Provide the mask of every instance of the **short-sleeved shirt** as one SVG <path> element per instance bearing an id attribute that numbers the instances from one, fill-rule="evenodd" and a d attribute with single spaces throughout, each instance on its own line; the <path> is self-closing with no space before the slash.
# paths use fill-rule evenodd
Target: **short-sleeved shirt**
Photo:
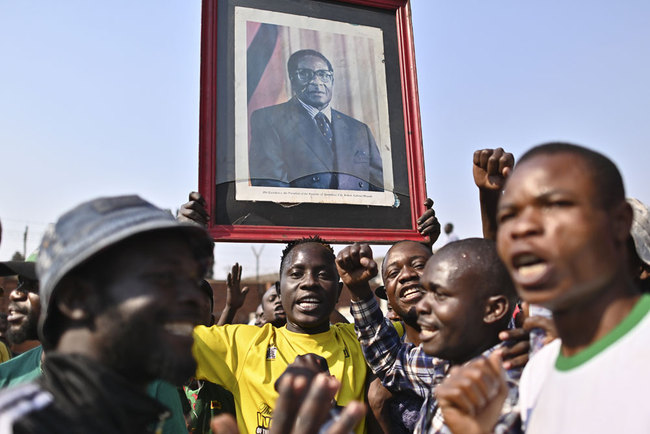
<path id="1" fill-rule="evenodd" d="M 310 335 L 288 331 L 286 327 L 276 328 L 269 324 L 261 327 L 247 325 L 201 326 L 194 329 L 195 341 L 193 352 L 198 364 L 196 378 L 222 385 L 234 395 L 238 426 L 241 432 L 252 433 L 263 433 L 268 432 L 275 402 L 278 396 L 273 384 L 298 355 L 312 353 L 325 357 L 331 374 L 341 382 L 341 388 L 335 397 L 337 404 L 343 406 L 353 400 L 364 401 L 367 367 L 352 324 L 334 324 L 326 332 Z M 365 431 L 365 421 L 355 431 L 360 433 Z"/>

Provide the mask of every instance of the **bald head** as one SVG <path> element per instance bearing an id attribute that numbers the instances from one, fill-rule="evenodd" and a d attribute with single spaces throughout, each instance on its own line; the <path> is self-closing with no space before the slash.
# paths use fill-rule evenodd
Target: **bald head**
<path id="1" fill-rule="evenodd" d="M 471 279 L 475 281 L 474 290 L 480 293 L 481 297 L 485 298 L 497 295 L 503 295 L 510 301 L 513 309 L 517 299 L 516 291 L 507 269 L 499 257 L 494 241 L 481 238 L 469 238 L 447 244 L 435 253 L 437 261 L 448 261 L 453 265 L 451 276 L 455 278 Z"/>

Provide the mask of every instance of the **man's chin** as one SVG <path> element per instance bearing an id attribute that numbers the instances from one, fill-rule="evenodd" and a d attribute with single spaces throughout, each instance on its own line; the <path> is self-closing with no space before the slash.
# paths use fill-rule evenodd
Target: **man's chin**
<path id="1" fill-rule="evenodd" d="M 18 345 L 23 343 L 28 340 L 33 340 L 37 339 L 36 333 L 34 332 L 33 336 L 29 337 L 26 328 L 26 324 L 21 325 L 23 326 L 17 327 L 11 327 L 7 330 L 6 335 L 8 342 L 12 344 Z"/>
<path id="2" fill-rule="evenodd" d="M 405 315 L 401 316 L 402 321 L 407 325 L 413 328 L 418 331 L 422 330 L 417 322 L 417 314 L 414 307 L 405 314 Z"/>

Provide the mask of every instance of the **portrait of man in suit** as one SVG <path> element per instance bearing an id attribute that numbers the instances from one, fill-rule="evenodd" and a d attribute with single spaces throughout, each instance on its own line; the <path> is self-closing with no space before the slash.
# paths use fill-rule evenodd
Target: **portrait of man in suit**
<path id="1" fill-rule="evenodd" d="M 305 49 L 294 52 L 288 59 L 287 68 L 291 85 L 292 98 L 285 102 L 256 110 L 250 116 L 250 139 L 248 155 L 251 186 L 310 188 L 370 191 L 384 191 L 382 160 L 371 130 L 366 124 L 332 108 L 330 104 L 335 81 L 335 72 L 330 61 L 321 53 L 315 50 Z"/>

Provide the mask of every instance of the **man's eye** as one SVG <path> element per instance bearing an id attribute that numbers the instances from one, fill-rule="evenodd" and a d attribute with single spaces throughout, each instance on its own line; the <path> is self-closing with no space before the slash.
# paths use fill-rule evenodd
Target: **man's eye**
<path id="1" fill-rule="evenodd" d="M 418 262 L 413 263 L 412 267 L 415 269 L 423 269 L 425 266 L 425 262 L 418 261 Z"/>
<path id="2" fill-rule="evenodd" d="M 557 200 L 553 200 L 549 202 L 548 207 L 556 208 L 560 208 L 569 207 L 573 205 L 573 202 L 569 200 L 563 199 L 559 199 Z"/>
<path id="3" fill-rule="evenodd" d="M 509 220 L 513 217 L 514 217 L 514 212 L 507 211 L 509 212 L 501 212 L 497 214 L 497 219 L 498 223 L 503 223 Z"/>
<path id="4" fill-rule="evenodd" d="M 443 294 L 438 291 L 434 291 L 434 296 L 436 300 L 441 301 L 447 298 L 447 296 Z"/>
<path id="5" fill-rule="evenodd" d="M 324 271 L 319 273 L 319 278 L 325 279 L 329 280 L 333 278 L 333 274 L 329 272 Z"/>

